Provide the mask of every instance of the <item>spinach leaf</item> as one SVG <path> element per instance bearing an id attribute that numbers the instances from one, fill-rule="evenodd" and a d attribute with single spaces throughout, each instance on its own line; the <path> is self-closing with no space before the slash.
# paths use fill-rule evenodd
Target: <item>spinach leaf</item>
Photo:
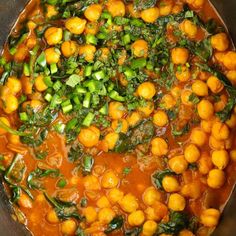
<path id="1" fill-rule="evenodd" d="M 142 231 L 142 227 L 136 227 L 134 228 L 125 230 L 125 231 L 124 235 L 127 236 L 140 236 Z"/>
<path id="2" fill-rule="evenodd" d="M 94 160 L 92 156 L 90 155 L 85 155 L 83 158 L 82 168 L 83 172 L 85 175 L 91 173 L 94 163 Z"/>
<path id="3" fill-rule="evenodd" d="M 78 227 L 75 233 L 75 236 L 87 236 L 87 235 L 81 227 Z"/>
<path id="4" fill-rule="evenodd" d="M 166 169 L 162 171 L 158 171 L 156 172 L 152 175 L 152 179 L 157 188 L 161 189 L 162 191 L 163 189 L 162 182 L 165 176 L 175 175 L 175 173 L 169 169 Z"/>
<path id="5" fill-rule="evenodd" d="M 75 204 L 71 202 L 63 202 L 55 198 L 51 197 L 45 192 L 44 191 L 44 195 L 45 197 L 48 201 L 54 208 L 55 212 L 56 212 L 58 217 L 61 219 L 76 218 L 74 219 L 82 220 L 82 216 L 78 213 L 78 209 L 76 205 L 77 204 Z"/>
<path id="6" fill-rule="evenodd" d="M 181 136 L 188 133 L 190 129 L 190 126 L 188 122 L 181 130 L 179 130 L 175 127 L 177 126 L 172 125 L 171 127 L 171 131 L 172 135 L 176 137 L 177 136 Z"/>
<path id="7" fill-rule="evenodd" d="M 134 0 L 134 8 L 138 10 L 142 10 L 153 7 L 156 5 L 157 1 L 158 0 Z"/>
<path id="8" fill-rule="evenodd" d="M 38 167 L 37 166 L 36 170 L 35 170 L 31 172 L 30 173 L 27 179 L 27 183 L 29 188 L 32 189 L 44 189 L 44 185 L 42 180 L 41 179 L 48 176 L 53 177 L 58 177 L 60 172 L 59 171 L 58 169 L 42 169 Z"/>
<path id="9" fill-rule="evenodd" d="M 73 146 L 71 147 L 68 153 L 68 159 L 69 161 L 75 163 L 73 162 L 77 162 L 76 161 L 81 159 L 84 153 L 82 146 L 78 144 L 79 145 Z"/>
<path id="10" fill-rule="evenodd" d="M 160 223 L 158 227 L 158 235 L 161 234 L 172 234 L 176 235 L 182 230 L 186 228 L 187 228 L 189 223 L 188 218 L 186 214 L 182 212 L 178 212 L 172 211 L 170 214 L 170 218 L 169 222 L 165 223 Z"/>
<path id="11" fill-rule="evenodd" d="M 107 228 L 104 232 L 107 234 L 108 234 L 114 231 L 115 230 L 122 228 L 124 221 L 124 220 L 122 216 L 118 216 L 114 217 L 110 223 L 109 223 Z"/>
<path id="12" fill-rule="evenodd" d="M 135 127 L 132 129 L 126 134 L 120 133 L 120 136 L 115 148 L 115 152 L 117 152 L 121 153 L 132 149 L 136 146 L 140 144 L 147 143 L 150 141 L 154 134 L 154 126 L 152 122 L 147 120 L 137 125 L 139 126 Z"/>
<path id="13" fill-rule="evenodd" d="M 20 183 L 23 179 L 26 169 L 25 163 L 22 155 L 18 154 L 14 157 L 14 158 L 12 162 L 8 168 L 7 169 L 4 175 L 4 179 L 8 184 L 12 185 L 16 185 Z"/>

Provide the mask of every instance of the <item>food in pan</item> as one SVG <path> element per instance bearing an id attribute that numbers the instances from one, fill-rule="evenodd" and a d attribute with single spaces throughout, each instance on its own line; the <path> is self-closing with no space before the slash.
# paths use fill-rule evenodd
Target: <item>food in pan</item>
<path id="1" fill-rule="evenodd" d="M 235 182 L 236 143 L 235 138 L 236 116 L 236 56 L 230 39 L 221 21 L 208 1 L 200 0 L 173 1 L 169 0 L 136 0 L 132 1 L 110 0 L 106 1 L 88 0 L 80 1 L 66 0 L 31 1 L 19 19 L 6 44 L 0 62 L 1 69 L 0 88 L 0 167 L 6 189 L 18 220 L 27 226 L 33 235 L 72 235 L 83 236 L 124 235 L 128 236 L 177 235 L 183 236 L 200 235 L 209 235 L 219 223 L 221 213 Z"/>

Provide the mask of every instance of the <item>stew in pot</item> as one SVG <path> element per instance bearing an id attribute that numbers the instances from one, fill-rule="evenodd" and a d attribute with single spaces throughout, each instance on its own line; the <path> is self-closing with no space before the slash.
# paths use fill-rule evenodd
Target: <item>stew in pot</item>
<path id="1" fill-rule="evenodd" d="M 33 0 L 28 5 L 15 26 L 4 48 L 0 63 L 0 166 L 5 187 L 17 217 L 35 236 L 52 235 L 102 236 L 106 235 L 147 236 L 157 235 L 202 236 L 211 234 L 219 222 L 221 213 L 235 183 L 236 157 L 235 127 L 236 123 L 236 53 L 222 22 L 208 1 L 200 0 L 133 0 L 100 0 Z"/>

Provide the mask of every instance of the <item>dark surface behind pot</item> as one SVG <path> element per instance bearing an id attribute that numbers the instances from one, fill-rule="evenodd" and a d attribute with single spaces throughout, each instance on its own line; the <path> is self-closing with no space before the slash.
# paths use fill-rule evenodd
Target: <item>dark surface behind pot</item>
<path id="1" fill-rule="evenodd" d="M 12 27 L 20 12 L 24 7 L 27 1 L 28 0 L 0 0 L 0 48 L 4 43 L 10 30 Z M 2 184 L 0 182 L 0 236 L 22 236 L 29 235 L 29 232 L 20 224 L 14 221 L 11 216 L 11 210 L 8 199 L 4 193 Z M 236 235 L 236 191 L 235 189 L 223 213 L 221 223 L 215 231 L 213 235 L 216 236 L 232 236 Z M 227 26 L 232 38 L 235 43 L 236 41 L 236 0 L 211 0 L 219 12 L 219 13 Z"/>

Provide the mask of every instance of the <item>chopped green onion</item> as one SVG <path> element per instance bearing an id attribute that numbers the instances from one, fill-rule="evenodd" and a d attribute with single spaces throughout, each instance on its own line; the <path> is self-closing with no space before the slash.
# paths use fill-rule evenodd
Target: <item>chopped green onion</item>
<path id="1" fill-rule="evenodd" d="M 78 123 L 78 122 L 77 118 L 75 118 L 71 119 L 66 125 L 66 129 L 65 127 L 66 132 L 67 132 L 75 128 Z"/>
<path id="2" fill-rule="evenodd" d="M 93 113 L 89 112 L 85 118 L 84 119 L 82 123 L 82 125 L 87 126 L 87 127 L 90 126 L 95 116 Z"/>
<path id="3" fill-rule="evenodd" d="M 75 74 L 72 74 L 68 79 L 66 82 L 66 86 L 67 85 L 71 87 L 74 87 L 84 79 L 79 75 Z"/>
<path id="4" fill-rule="evenodd" d="M 138 58 L 140 59 L 135 59 L 131 61 L 131 69 L 137 69 L 144 68 L 146 66 L 146 62 L 147 63 L 145 58 Z"/>
<path id="5" fill-rule="evenodd" d="M 103 84 L 99 81 L 95 80 L 89 80 L 85 82 L 84 86 L 86 86 L 92 94 L 94 92 L 96 91 L 99 91 L 101 89 L 102 85 Z"/>
<path id="6" fill-rule="evenodd" d="M 99 70 L 101 71 L 98 71 L 92 74 L 93 78 L 97 79 L 98 80 L 104 79 L 106 76 L 105 72 L 103 70 Z"/>
<path id="7" fill-rule="evenodd" d="M 108 103 L 104 103 L 106 104 L 102 106 L 99 110 L 100 113 L 104 115 L 107 115 L 108 113 Z"/>
<path id="8" fill-rule="evenodd" d="M 94 162 L 94 160 L 92 156 L 88 155 L 84 157 L 83 160 L 83 169 L 85 172 L 90 173 L 92 169 Z"/>
<path id="9" fill-rule="evenodd" d="M 55 82 L 52 87 L 53 87 L 54 90 L 57 91 L 62 87 L 62 84 L 59 80 Z"/>
<path id="10" fill-rule="evenodd" d="M 93 35 L 91 34 L 87 34 L 86 37 L 86 44 L 90 44 L 97 45 L 97 43 L 98 39 Z"/>
<path id="11" fill-rule="evenodd" d="M 49 87 L 52 87 L 53 85 L 53 83 L 50 76 L 45 76 L 47 77 L 43 77 L 45 78 L 43 79 L 45 84 Z"/>
<path id="12" fill-rule="evenodd" d="M 88 91 L 86 89 L 81 86 L 77 85 L 79 86 L 76 86 L 76 92 L 79 94 L 84 94 Z"/>
<path id="13" fill-rule="evenodd" d="M 87 65 L 84 70 L 84 76 L 87 77 L 91 75 L 92 73 L 93 66 L 89 65 Z"/>
<path id="14" fill-rule="evenodd" d="M 135 71 L 134 71 L 131 69 L 127 67 L 126 67 L 124 71 L 124 73 L 126 77 L 128 80 L 134 78 L 136 75 Z"/>
<path id="15" fill-rule="evenodd" d="M 66 126 L 64 125 L 66 124 L 60 123 L 56 123 L 58 124 L 54 125 L 54 128 L 57 133 L 62 134 L 63 134 Z"/>
<path id="16" fill-rule="evenodd" d="M 51 74 L 55 74 L 58 70 L 57 65 L 58 64 L 54 63 L 50 65 L 50 68 Z"/>
<path id="17" fill-rule="evenodd" d="M 46 67 L 46 63 L 47 65 L 46 60 L 46 56 L 44 50 L 38 57 L 36 61 L 36 63 L 43 67 Z"/>
<path id="18" fill-rule="evenodd" d="M 65 30 L 63 33 L 64 42 L 65 41 L 69 41 L 70 40 L 72 35 L 69 31 Z"/>
<path id="19" fill-rule="evenodd" d="M 58 105 L 62 103 L 62 99 L 58 94 L 54 94 L 51 100 L 51 102 L 49 108 L 52 109 L 53 109 Z"/>
<path id="20" fill-rule="evenodd" d="M 28 120 L 28 116 L 26 112 L 23 112 L 19 114 L 21 122 L 22 121 L 27 121 Z"/>
<path id="21" fill-rule="evenodd" d="M 44 97 L 46 101 L 50 102 L 52 99 L 52 95 L 49 93 L 47 93 Z"/>
<path id="22" fill-rule="evenodd" d="M 60 179 L 57 183 L 57 187 L 62 188 L 64 188 L 67 184 L 67 183 L 66 179 L 62 178 L 64 179 Z"/>
<path id="23" fill-rule="evenodd" d="M 72 104 L 69 104 L 69 105 L 62 107 L 62 110 L 64 114 L 70 112 L 73 108 Z"/>
<path id="24" fill-rule="evenodd" d="M 113 90 L 113 92 L 112 90 L 109 94 L 109 97 L 113 99 L 114 100 L 122 102 L 126 101 L 125 100 L 125 98 L 121 96 L 120 96 L 118 92 Z"/>
<path id="25" fill-rule="evenodd" d="M 83 106 L 87 108 L 91 107 L 90 106 L 91 97 L 91 93 L 87 92 L 85 95 L 84 101 L 83 102 Z"/>
<path id="26" fill-rule="evenodd" d="M 14 55 L 17 51 L 16 47 L 14 47 L 9 50 L 9 51 L 11 55 Z"/>
<path id="27" fill-rule="evenodd" d="M 24 63 L 23 70 L 24 75 L 26 76 L 30 76 L 30 68 L 28 63 Z"/>
<path id="28" fill-rule="evenodd" d="M 127 34 L 123 36 L 122 40 L 124 44 L 125 45 L 129 44 L 131 42 L 131 38 L 129 34 Z"/>

